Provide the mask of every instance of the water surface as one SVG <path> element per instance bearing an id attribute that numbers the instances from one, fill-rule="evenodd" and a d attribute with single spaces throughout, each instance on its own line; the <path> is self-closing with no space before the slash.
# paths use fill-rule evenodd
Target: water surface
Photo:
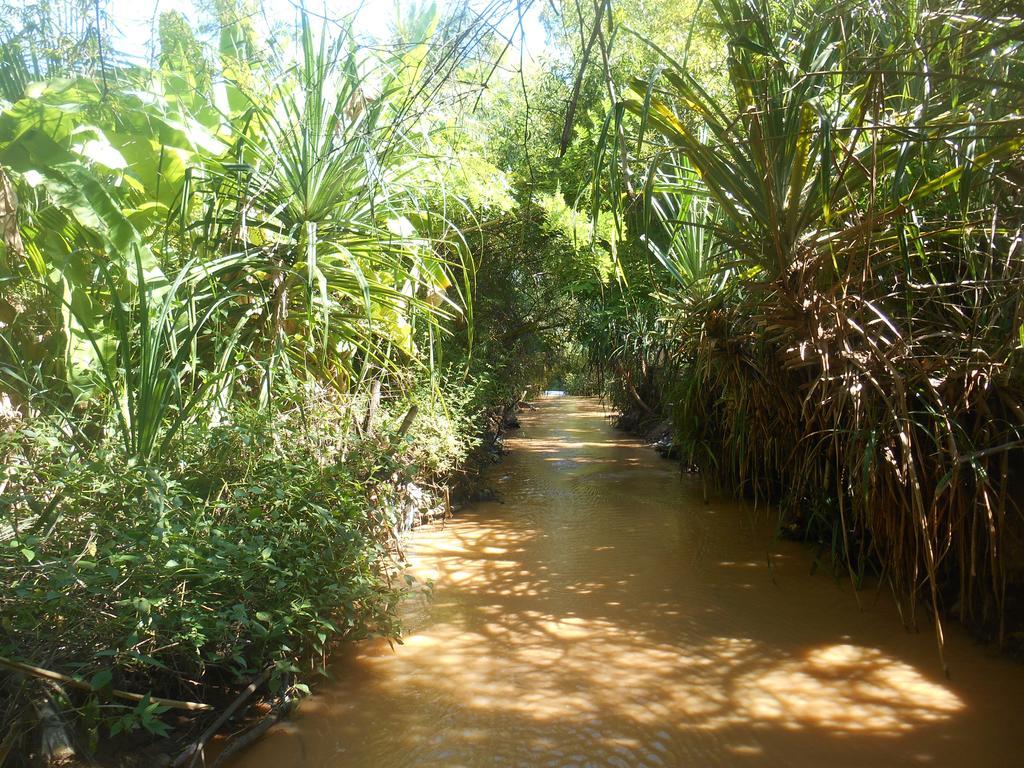
<path id="1" fill-rule="evenodd" d="M 504 503 L 480 503 L 447 522 L 418 529 L 409 543 L 413 574 L 435 587 L 415 593 L 407 605 L 405 644 L 393 650 L 385 643 L 364 643 L 335 661 L 333 676 L 293 717 L 235 763 L 256 768 L 455 766 L 1005 766 L 1024 764 L 1024 667 L 997 657 L 953 627 L 947 633 L 951 680 L 942 676 L 930 627 L 918 634 L 905 632 L 886 594 L 860 593 L 861 609 L 848 583 L 810 574 L 811 556 L 805 546 L 774 540 L 768 514 L 730 501 L 703 502 L 699 483 L 640 443 L 614 431 L 595 400 L 562 398 L 540 400 L 538 410 L 521 414 L 522 430 L 508 442 L 511 451 L 491 478 Z"/>

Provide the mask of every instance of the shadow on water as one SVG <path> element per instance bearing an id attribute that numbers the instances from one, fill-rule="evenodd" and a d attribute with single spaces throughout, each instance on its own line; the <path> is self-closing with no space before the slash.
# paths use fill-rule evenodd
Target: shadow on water
<path id="1" fill-rule="evenodd" d="M 384 643 L 360 646 L 335 663 L 335 679 L 237 764 L 248 766 L 721 766 L 1013 765 L 1019 745 L 1017 700 L 1024 687 L 1024 668 L 987 656 L 954 631 L 950 640 L 954 681 L 942 679 L 930 634 L 904 633 L 888 599 L 864 595 L 861 613 L 847 586 L 809 575 L 809 558 L 801 546 L 771 540 L 771 521 L 733 502 L 702 503 L 699 487 L 643 446 L 613 431 L 596 402 L 561 397 L 522 417 L 523 428 L 495 479 L 504 502 L 481 504 L 448 522 L 414 534 L 412 573 L 437 587 L 415 591 L 406 605 L 408 637 L 395 653 Z"/>

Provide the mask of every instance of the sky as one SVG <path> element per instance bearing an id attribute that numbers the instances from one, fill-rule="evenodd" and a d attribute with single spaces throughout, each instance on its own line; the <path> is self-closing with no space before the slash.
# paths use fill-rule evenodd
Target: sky
<path id="1" fill-rule="evenodd" d="M 173 10 L 179 11 L 194 25 L 202 19 L 192 0 L 106 0 L 105 5 L 109 19 L 114 28 L 109 30 L 114 46 L 120 53 L 140 62 L 146 62 L 153 53 L 153 32 L 160 14 Z M 312 14 L 321 14 L 337 20 L 356 12 L 355 30 L 358 34 L 379 39 L 387 38 L 396 7 L 402 8 L 409 0 L 305 0 L 305 6 Z M 536 58 L 545 47 L 545 32 L 540 21 L 541 0 L 534 0 L 523 17 L 523 50 L 528 57 Z M 259 0 L 268 19 L 277 22 L 295 18 L 301 0 Z M 514 32 L 517 19 L 513 14 L 498 27 L 503 34 L 510 35 Z M 441 7 L 452 4 L 458 0 L 440 0 Z M 512 45 L 519 50 L 519 35 Z"/>

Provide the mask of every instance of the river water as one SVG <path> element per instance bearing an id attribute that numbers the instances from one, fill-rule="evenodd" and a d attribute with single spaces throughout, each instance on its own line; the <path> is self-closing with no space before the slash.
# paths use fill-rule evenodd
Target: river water
<path id="1" fill-rule="evenodd" d="M 410 539 L 411 572 L 422 582 L 405 607 L 408 635 L 395 650 L 376 640 L 356 646 L 334 662 L 330 681 L 234 765 L 261 768 L 444 766 L 994 766 L 1024 765 L 1024 667 L 996 656 L 953 626 L 946 632 L 951 678 L 942 675 L 931 629 L 906 633 L 887 594 L 862 591 L 859 605 L 849 583 L 811 570 L 812 555 L 806 546 L 773 539 L 770 513 L 720 498 L 703 503 L 700 484 L 638 442 L 613 430 L 596 400 L 553 397 L 521 416 L 523 428 L 507 442 L 511 451 L 490 479 L 502 501 L 477 504 L 446 523 L 419 528 Z"/>

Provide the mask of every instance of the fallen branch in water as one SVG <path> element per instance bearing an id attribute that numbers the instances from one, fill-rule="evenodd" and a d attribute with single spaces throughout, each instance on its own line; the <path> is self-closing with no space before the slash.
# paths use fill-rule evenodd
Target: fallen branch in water
<path id="1" fill-rule="evenodd" d="M 191 758 L 190 766 L 194 765 L 196 761 L 203 751 L 207 742 L 214 736 L 223 725 L 256 690 L 267 681 L 274 670 L 274 666 L 270 666 L 250 683 L 232 703 L 214 721 L 200 736 L 196 741 L 179 754 L 172 764 L 174 768 L 178 768 Z"/>
<path id="2" fill-rule="evenodd" d="M 93 691 L 92 687 L 89 683 L 64 674 L 18 662 L 0 656 L 0 667 L 46 680 L 56 681 L 80 690 Z M 111 689 L 110 694 L 115 697 L 136 702 L 147 700 L 164 707 L 194 711 L 206 711 L 214 709 L 210 704 L 162 698 L 115 689 Z"/>
<path id="3" fill-rule="evenodd" d="M 210 768 L 217 768 L 231 757 L 252 744 L 264 735 L 266 731 L 283 717 L 291 709 L 292 699 L 286 696 L 279 705 L 252 728 L 242 733 L 229 742 L 215 760 Z"/>

